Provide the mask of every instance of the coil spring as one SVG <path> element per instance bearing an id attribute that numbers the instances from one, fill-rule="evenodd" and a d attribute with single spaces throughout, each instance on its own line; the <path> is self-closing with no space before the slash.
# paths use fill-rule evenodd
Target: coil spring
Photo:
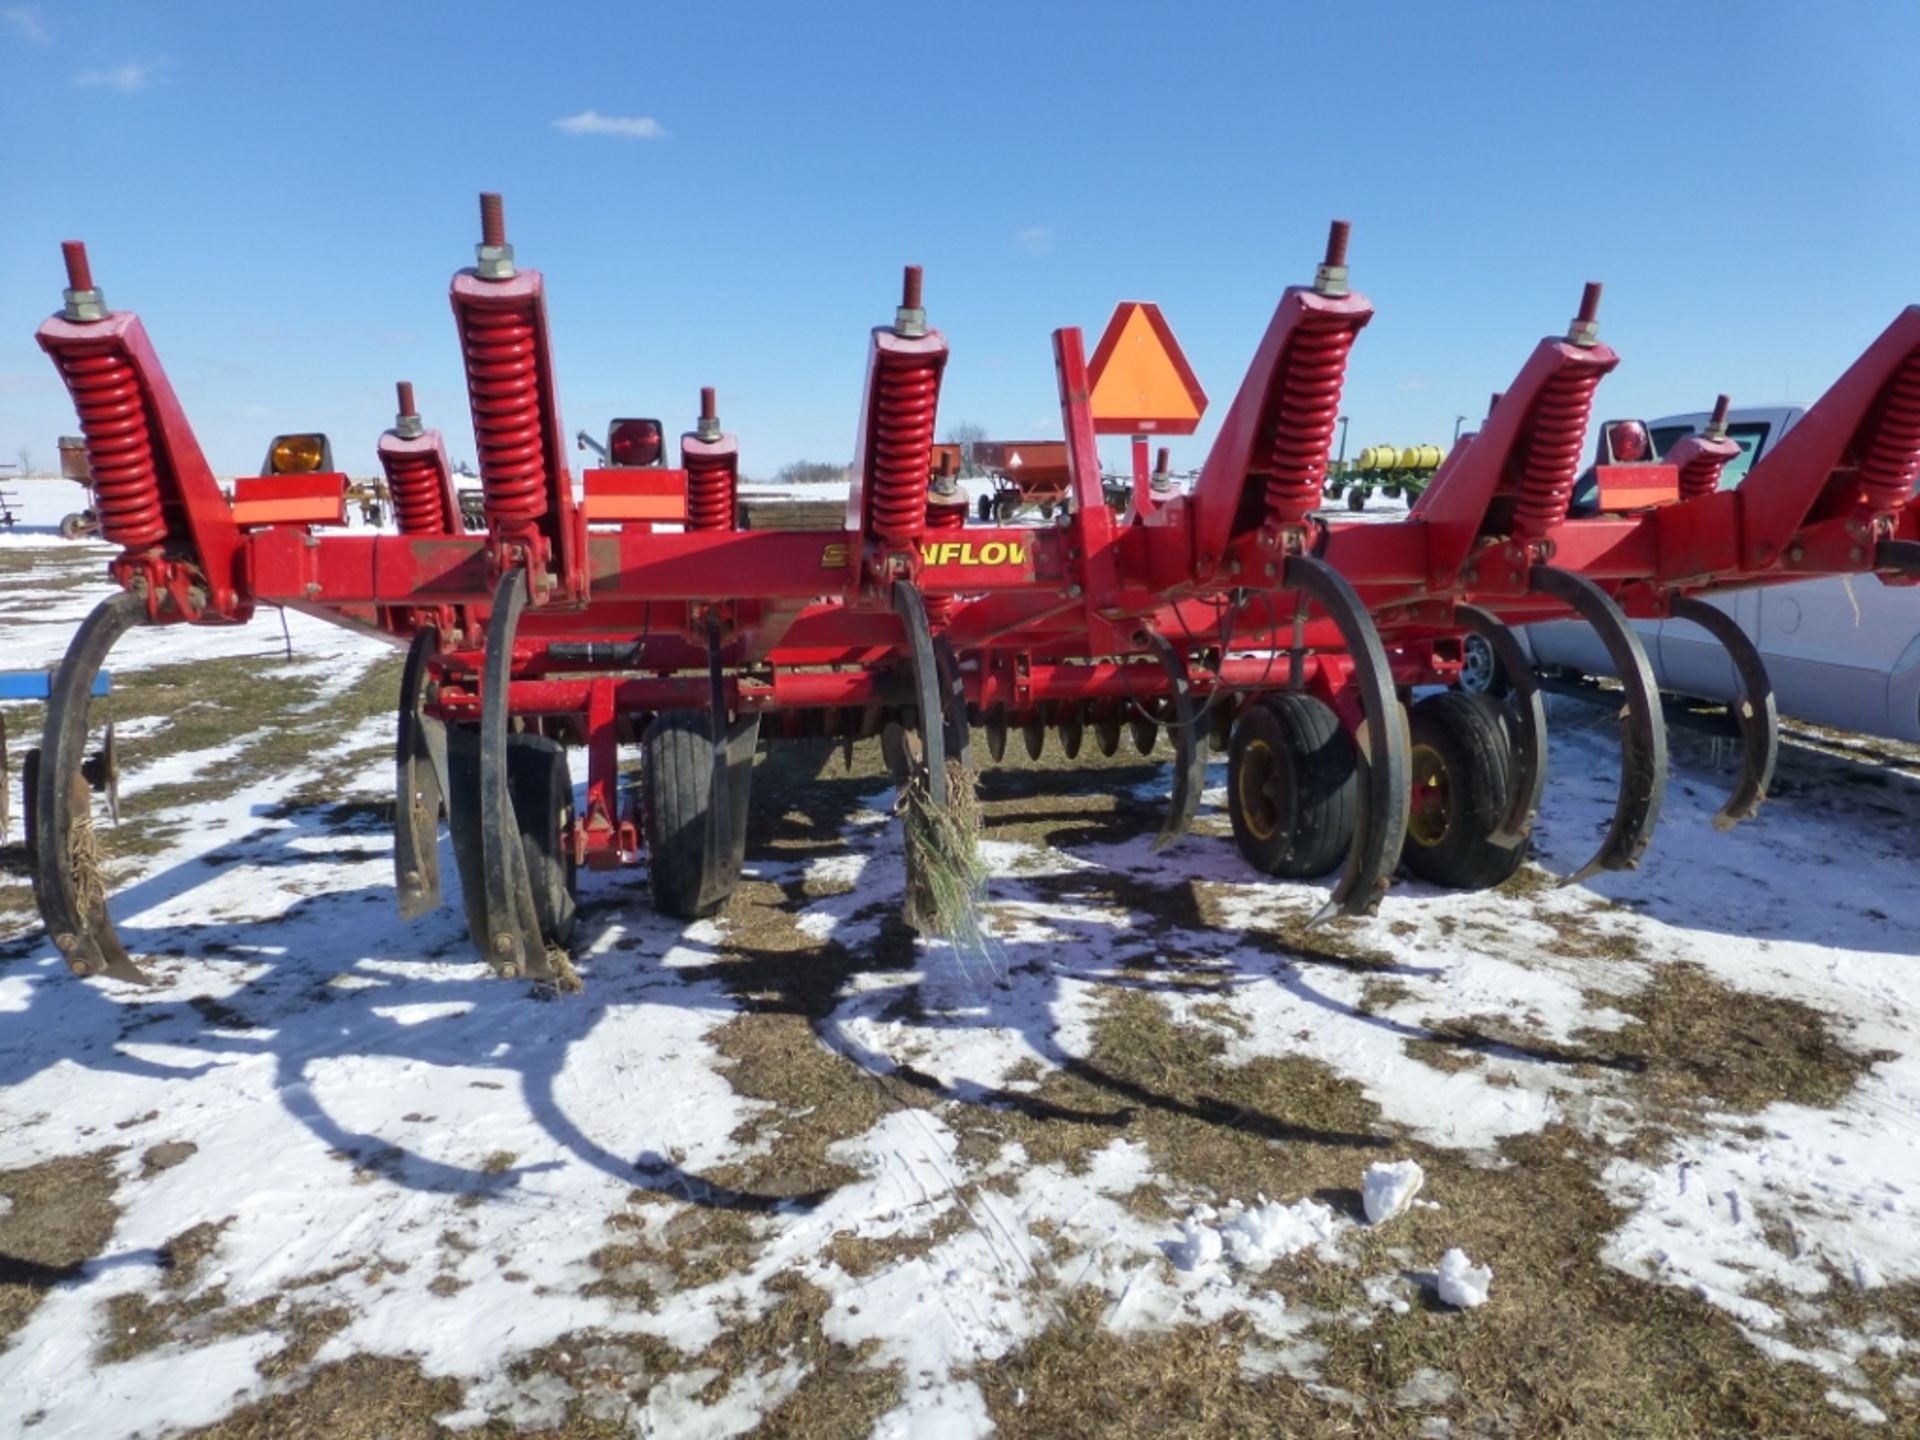
<path id="1" fill-rule="evenodd" d="M 1678 489 L 1682 499 L 1694 499 L 1715 493 L 1719 486 L 1720 477 L 1729 458 L 1708 453 L 1697 454 L 1683 466 L 1678 475 Z"/>
<path id="2" fill-rule="evenodd" d="M 59 364 L 73 398 L 86 439 L 102 533 L 110 541 L 131 550 L 157 545 L 167 534 L 160 484 L 145 405 L 133 366 L 119 351 L 60 355 Z"/>
<path id="3" fill-rule="evenodd" d="M 926 521 L 926 493 L 930 474 L 938 389 L 937 369 L 930 363 L 890 363 L 883 357 L 876 377 L 869 513 L 872 530 L 885 542 L 905 545 L 924 532 Z"/>
<path id="4" fill-rule="evenodd" d="M 687 529 L 692 530 L 730 530 L 734 524 L 736 475 L 734 464 L 724 457 L 694 453 L 684 456 L 684 465 L 687 472 Z"/>
<path id="5" fill-rule="evenodd" d="M 1341 318 L 1315 318 L 1304 321 L 1291 339 L 1279 379 L 1280 407 L 1269 446 L 1265 499 L 1269 517 L 1282 524 L 1299 523 L 1319 504 L 1337 418 L 1346 364 L 1358 327 Z"/>
<path id="6" fill-rule="evenodd" d="M 958 503 L 929 503 L 926 510 L 925 531 L 929 534 L 955 531 L 965 528 L 968 511 L 963 492 L 959 492 Z M 929 595 L 924 596 L 924 603 L 931 624 L 936 627 L 943 626 L 951 614 L 955 601 L 954 595 Z"/>
<path id="7" fill-rule="evenodd" d="M 467 368 L 472 396 L 486 517 L 492 526 L 530 523 L 545 514 L 544 464 L 534 326 L 529 316 L 517 310 L 470 309 L 464 312 Z"/>
<path id="8" fill-rule="evenodd" d="M 401 533 L 409 535 L 445 534 L 458 529 L 445 513 L 441 474 L 433 456 L 422 453 L 383 454 L 382 458 L 396 519 Z"/>
<path id="9" fill-rule="evenodd" d="M 1890 384 L 1875 436 L 1860 470 L 1860 485 L 1869 508 L 1878 512 L 1893 511 L 1907 504 L 1920 471 L 1920 354 L 1910 355 Z"/>
<path id="10" fill-rule="evenodd" d="M 1515 509 L 1514 532 L 1528 538 L 1541 536 L 1565 519 L 1574 481 L 1578 475 L 1594 394 L 1602 376 L 1599 366 L 1583 365 L 1576 369 L 1562 369 L 1549 380 L 1535 404 L 1522 479 Z"/>

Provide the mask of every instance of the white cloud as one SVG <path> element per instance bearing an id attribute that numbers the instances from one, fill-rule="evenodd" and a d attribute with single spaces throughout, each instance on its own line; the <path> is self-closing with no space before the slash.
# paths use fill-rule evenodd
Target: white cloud
<path id="1" fill-rule="evenodd" d="M 37 7 L 22 5 L 0 7 L 0 17 L 9 23 L 29 42 L 38 45 L 47 45 L 51 43 L 51 37 Z"/>
<path id="2" fill-rule="evenodd" d="M 1408 377 L 1399 384 L 1398 389 L 1404 392 L 1416 393 L 1427 391 L 1430 387 L 1430 381 L 1424 375 L 1416 374 Z"/>
<path id="3" fill-rule="evenodd" d="M 1051 251 L 1054 237 L 1052 227 L 1045 225 L 1035 225 L 1026 227 L 1016 232 L 1014 239 L 1016 245 L 1025 252 L 1031 255 L 1045 255 Z"/>
<path id="4" fill-rule="evenodd" d="M 627 139 L 655 139 L 663 137 L 666 132 L 656 120 L 648 116 L 608 116 L 589 109 L 575 115 L 555 120 L 552 126 L 563 133 L 576 136 L 607 135 Z"/>
<path id="5" fill-rule="evenodd" d="M 130 61 L 114 67 L 88 69 L 75 75 L 73 82 L 78 89 L 107 89 L 126 94 L 134 94 L 148 89 L 160 76 L 166 65 L 165 59 L 151 62 Z"/>

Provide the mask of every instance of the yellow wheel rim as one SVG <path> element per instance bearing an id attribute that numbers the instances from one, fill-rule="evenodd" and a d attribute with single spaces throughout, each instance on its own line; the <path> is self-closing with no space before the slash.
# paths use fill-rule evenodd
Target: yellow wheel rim
<path id="1" fill-rule="evenodd" d="M 1277 786 L 1278 770 L 1272 750 L 1264 741 L 1251 740 L 1242 753 L 1237 797 L 1241 817 L 1247 833 L 1256 841 L 1266 842 L 1276 834 L 1278 823 Z"/>
<path id="2" fill-rule="evenodd" d="M 1415 744 L 1411 752 L 1411 805 L 1408 824 L 1408 838 L 1427 849 L 1443 842 L 1451 826 L 1451 788 L 1445 762 L 1431 745 Z"/>

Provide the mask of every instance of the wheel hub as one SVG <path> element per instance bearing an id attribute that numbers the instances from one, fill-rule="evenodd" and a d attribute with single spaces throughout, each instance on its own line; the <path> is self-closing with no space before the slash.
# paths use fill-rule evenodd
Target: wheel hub
<path id="1" fill-rule="evenodd" d="M 1273 838 L 1278 826 L 1280 789 L 1279 772 L 1272 751 L 1264 741 L 1255 740 L 1247 745 L 1242 758 L 1238 799 L 1243 821 L 1248 832 L 1254 839 L 1264 842 Z"/>
<path id="2" fill-rule="evenodd" d="M 1452 823 L 1452 802 L 1450 782 L 1444 760 L 1431 745 L 1415 744 L 1411 752 L 1411 803 L 1408 828 L 1409 839 L 1425 847 L 1435 846 L 1444 839 Z"/>

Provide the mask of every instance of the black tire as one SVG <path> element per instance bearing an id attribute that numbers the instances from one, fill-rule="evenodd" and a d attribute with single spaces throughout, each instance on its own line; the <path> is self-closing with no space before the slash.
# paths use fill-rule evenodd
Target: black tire
<path id="1" fill-rule="evenodd" d="M 575 866 L 564 836 L 572 818 L 572 786 L 563 746 L 541 736 L 514 734 L 507 736 L 508 789 L 518 826 L 542 939 L 564 947 L 570 939 L 575 925 Z M 484 901 L 485 871 L 481 838 L 479 732 L 476 726 L 456 725 L 447 727 L 448 793 L 445 798 L 448 828 L 470 933 L 478 939 L 488 934 Z"/>
<path id="2" fill-rule="evenodd" d="M 737 887 L 744 856 L 753 748 L 758 728 L 757 717 L 735 725 L 730 743 L 731 851 L 719 857 L 717 870 L 708 871 L 705 839 L 712 794 L 713 753 L 707 712 L 679 711 L 657 715 L 643 738 L 643 815 L 654 907 L 658 912 L 682 919 L 702 918 L 720 910 Z"/>
<path id="3" fill-rule="evenodd" d="M 1366 492 L 1359 488 L 1352 488 L 1347 493 L 1347 504 L 1350 511 L 1358 512 L 1364 509 L 1367 497 Z"/>
<path id="4" fill-rule="evenodd" d="M 1486 638 L 1470 630 L 1463 637 L 1463 664 L 1455 688 L 1466 693 L 1505 697 L 1512 689 L 1511 679 Z"/>
<path id="5" fill-rule="evenodd" d="M 514 734 L 507 737 L 507 774 L 510 798 L 521 835 L 531 890 L 543 940 L 565 948 L 575 928 L 576 865 L 571 847 L 565 842 L 573 819 L 573 791 L 565 748 L 555 741 L 537 735 Z"/>
<path id="6" fill-rule="evenodd" d="M 76 541 L 87 537 L 94 532 L 95 527 L 90 523 L 86 515 L 79 513 L 70 513 L 62 518 L 58 527 L 58 533 L 61 539 L 69 541 Z"/>
<path id="7" fill-rule="evenodd" d="M 977 502 L 977 511 L 979 520 L 983 523 L 988 523 L 993 519 L 994 497 L 989 491 L 980 495 Z"/>
<path id="8" fill-rule="evenodd" d="M 444 797 L 449 835 L 470 934 L 486 953 L 490 953 L 484 898 L 485 872 L 480 833 L 480 787 L 479 732 L 476 725 L 451 724 L 447 725 L 447 793 Z"/>
<path id="9" fill-rule="evenodd" d="M 1337 869 L 1351 848 L 1360 802 L 1360 777 L 1356 747 L 1329 705 L 1305 693 L 1285 692 L 1243 706 L 1234 724 L 1229 745 L 1228 810 L 1236 844 L 1248 862 L 1264 873 L 1291 879 L 1316 879 Z"/>
<path id="10" fill-rule="evenodd" d="M 1218 693 L 1212 698 L 1208 719 L 1208 741 L 1210 753 L 1222 756 L 1228 752 L 1233 722 L 1239 707 L 1238 697 L 1231 692 Z"/>
<path id="11" fill-rule="evenodd" d="M 1402 856 L 1408 870 L 1419 878 L 1443 887 L 1474 890 L 1490 888 L 1509 878 L 1523 861 L 1526 845 L 1498 846 L 1488 839 L 1506 811 L 1512 780 L 1511 741 L 1504 706 L 1492 697 L 1455 690 L 1429 696 L 1412 707 L 1409 718 L 1412 761 L 1413 806 Z"/>

